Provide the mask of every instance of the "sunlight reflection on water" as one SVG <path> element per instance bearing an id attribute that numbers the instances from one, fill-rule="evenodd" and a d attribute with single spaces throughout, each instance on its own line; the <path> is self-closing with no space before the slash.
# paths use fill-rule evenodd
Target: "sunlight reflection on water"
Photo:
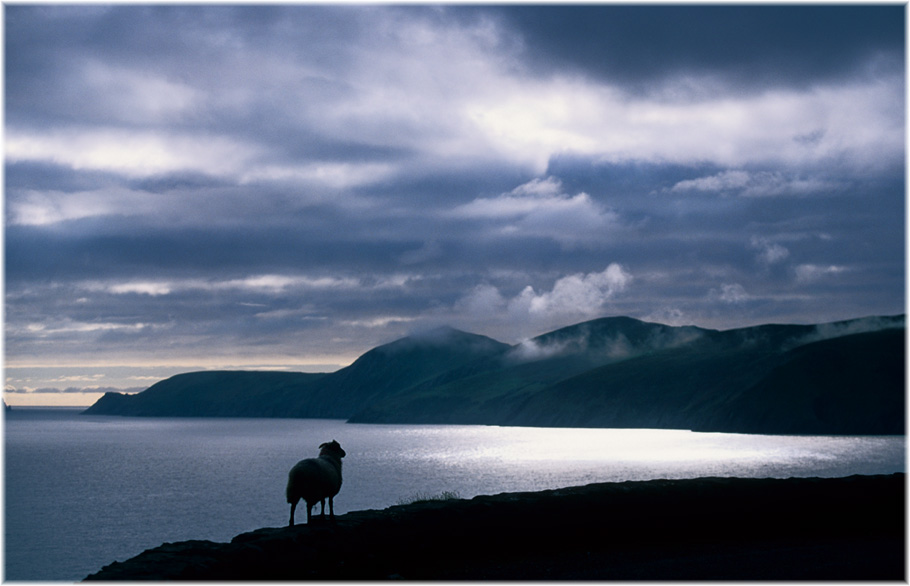
<path id="1" fill-rule="evenodd" d="M 694 432 L 683 430 L 530 428 L 485 426 L 429 425 L 367 426 L 348 425 L 347 437 L 353 449 L 357 449 L 361 432 L 386 448 L 380 455 L 369 448 L 358 454 L 363 470 L 401 465 L 402 476 L 419 470 L 423 477 L 389 484 L 399 490 L 409 484 L 423 487 L 422 493 L 455 490 L 464 498 L 486 493 L 539 490 L 589 483 L 708 476 L 777 477 L 804 476 L 840 476 L 904 471 L 904 438 L 888 437 L 802 436 L 776 436 Z"/>
<path id="2" fill-rule="evenodd" d="M 779 463 L 817 461 L 854 460 L 863 453 L 877 454 L 893 443 L 892 439 L 878 437 L 828 436 L 781 436 L 691 432 L 686 430 L 637 429 L 598 429 L 532 428 L 485 426 L 403 426 L 389 434 L 414 441 L 418 451 L 393 454 L 395 458 L 431 461 L 448 459 L 511 462 L 618 462 L 663 463 L 684 462 L 697 467 L 699 462 L 746 462 Z"/>

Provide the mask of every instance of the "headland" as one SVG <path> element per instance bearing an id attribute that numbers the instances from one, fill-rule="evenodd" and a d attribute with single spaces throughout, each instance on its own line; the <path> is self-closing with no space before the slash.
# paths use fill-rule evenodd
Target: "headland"
<path id="1" fill-rule="evenodd" d="M 820 479 L 816 478 L 766 479 L 714 478 L 607 483 L 528 493 L 507 493 L 463 499 L 418 502 L 379 510 L 358 511 L 296 527 L 265 528 L 236 536 L 230 543 L 195 541 L 163 544 L 123 562 L 113 562 L 86 580 L 138 581 L 143 580 L 379 580 L 383 579 L 470 580 L 905 580 L 905 474 Z"/>

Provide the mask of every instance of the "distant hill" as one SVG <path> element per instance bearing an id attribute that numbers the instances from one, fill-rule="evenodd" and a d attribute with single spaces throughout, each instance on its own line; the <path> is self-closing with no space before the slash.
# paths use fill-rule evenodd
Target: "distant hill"
<path id="1" fill-rule="evenodd" d="M 132 395 L 108 392 L 83 413 L 88 414 L 172 417 L 176 416 L 199 417 L 280 417 L 287 411 L 289 398 L 311 394 L 315 382 L 325 377 L 325 374 L 296 373 L 263 371 L 202 371 L 179 374 L 159 382 L 142 392 Z"/>
<path id="2" fill-rule="evenodd" d="M 139 394 L 106 393 L 84 413 L 95 415 L 258 417 L 292 417 L 347 418 L 366 402 L 414 386 L 446 370 L 506 352 L 511 347 L 487 337 L 442 327 L 399 340 L 370 350 L 349 366 L 329 374 L 294 373 L 259 371 L 206 371 L 180 374 L 159 382 Z"/>
<path id="3" fill-rule="evenodd" d="M 393 396 L 438 377 L 442 373 L 499 357 L 509 350 L 510 346 L 487 337 L 468 333 L 448 327 L 443 327 L 410 336 L 370 350 L 349 366 L 327 376 L 314 394 L 314 400 L 318 408 L 318 416 L 341 418 L 348 418 L 364 406 L 388 396 Z"/>
<path id="4" fill-rule="evenodd" d="M 328 417 L 364 423 L 463 423 L 536 426 L 669 428 L 754 433 L 859 434 L 904 434 L 905 316 L 889 316 L 815 325 L 766 325 L 722 331 L 687 326 L 675 327 L 623 317 L 602 318 L 562 328 L 512 346 L 485 337 L 443 327 L 372 349 L 348 367 L 326 374 L 231 371 L 187 373 L 162 381 L 135 396 L 108 393 L 85 412 L 93 414 L 164 416 Z"/>
<path id="5" fill-rule="evenodd" d="M 775 361 L 775 365 L 758 383 L 731 397 L 726 405 L 713 411 L 724 414 L 722 419 L 707 417 L 704 425 L 712 429 L 744 432 L 793 434 L 837 432 L 847 434 L 905 434 L 905 333 L 903 328 L 861 333 L 806 344 L 784 353 Z"/>

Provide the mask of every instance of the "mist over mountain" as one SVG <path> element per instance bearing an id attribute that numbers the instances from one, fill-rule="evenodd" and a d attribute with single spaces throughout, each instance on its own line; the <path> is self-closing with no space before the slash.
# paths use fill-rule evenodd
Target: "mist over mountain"
<path id="1" fill-rule="evenodd" d="M 188 373 L 171 377 L 134 396 L 109 392 L 85 412 L 89 414 L 152 416 L 312 417 L 341 418 L 360 423 L 459 423 L 536 426 L 669 428 L 750 433 L 863 434 L 904 434 L 904 316 L 881 316 L 818 325 L 765 325 L 721 331 L 689 326 L 675 327 L 624 317 L 603 318 L 568 326 L 511 346 L 492 339 L 446 327 L 415 334 L 368 351 L 348 367 L 326 374 L 226 371 Z"/>

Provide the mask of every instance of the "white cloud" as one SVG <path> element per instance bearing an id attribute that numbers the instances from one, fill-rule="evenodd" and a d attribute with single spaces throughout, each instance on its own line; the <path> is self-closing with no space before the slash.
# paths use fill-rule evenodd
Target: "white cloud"
<path id="1" fill-rule="evenodd" d="M 223 137 L 201 133 L 183 133 L 172 131 L 96 127 L 90 128 L 44 131 L 8 128 L 5 137 L 6 158 L 11 162 L 27 161 L 50 162 L 71 167 L 76 170 L 93 170 L 113 172 L 136 178 L 171 172 L 192 171 L 220 176 L 231 175 L 248 165 L 259 152 L 258 148 Z"/>
<path id="2" fill-rule="evenodd" d="M 85 290 L 106 292 L 117 295 L 134 294 L 154 296 L 162 296 L 184 291 L 223 291 L 234 290 L 269 293 L 282 293 L 289 290 L 310 290 L 355 289 L 373 290 L 403 288 L 414 278 L 408 275 L 391 275 L 385 278 L 375 279 L 344 277 L 265 274 L 233 279 L 220 280 L 188 279 L 178 279 L 153 281 L 146 280 L 109 283 L 94 281 L 80 283 L 80 287 Z"/>
<path id="3" fill-rule="evenodd" d="M 395 173 L 395 167 L 387 163 L 325 162 L 313 162 L 304 164 L 290 165 L 268 164 L 253 167 L 249 170 L 241 173 L 238 180 L 241 184 L 261 182 L 288 182 L 324 185 L 334 189 L 342 189 L 364 185 L 387 179 Z"/>
<path id="4" fill-rule="evenodd" d="M 5 141 L 6 157 L 9 162 L 50 162 L 79 170 L 113 172 L 132 178 L 144 178 L 162 174 L 188 172 L 226 178 L 242 184 L 268 182 L 306 184 L 341 189 L 370 183 L 389 178 L 397 169 L 388 163 L 360 162 L 331 162 L 305 159 L 294 163 L 276 163 L 263 145 L 205 132 L 185 132 L 136 128 L 97 127 L 49 131 L 7 129 Z M 135 197 L 142 194 L 132 192 L 133 206 L 122 205 L 122 209 L 134 213 L 147 207 Z M 36 193 L 28 194 L 31 200 L 38 198 L 60 200 L 60 194 L 53 192 L 42 196 Z M 84 200 L 102 195 L 111 196 L 93 191 L 81 194 Z M 74 217 L 93 216 L 91 207 L 87 207 Z M 128 194 L 122 189 L 121 199 Z"/>
<path id="5" fill-rule="evenodd" d="M 534 165 L 542 173 L 552 155 L 566 151 L 603 158 L 608 161 L 644 160 L 688 164 L 709 162 L 734 167 L 748 164 L 774 164 L 790 168 L 834 160 L 857 169 L 872 169 L 901 163 L 903 151 L 902 79 L 896 77 L 863 84 L 833 85 L 808 91 L 789 89 L 736 97 L 712 95 L 698 100 L 678 100 L 628 97 L 610 87 L 576 79 L 525 80 L 504 76 L 489 95 L 480 94 L 464 111 L 488 141 L 505 156 Z M 811 141 L 797 139 L 806 136 L 817 137 Z"/>
<path id="6" fill-rule="evenodd" d="M 782 245 L 768 240 L 769 239 L 754 236 L 751 240 L 751 246 L 760 251 L 756 258 L 761 264 L 768 265 L 772 265 L 780 262 L 787 258 L 790 254 L 788 249 Z"/>
<path id="7" fill-rule="evenodd" d="M 556 280 L 551 290 L 538 293 L 531 285 L 527 286 L 517 296 L 510 298 L 504 297 L 497 287 L 487 284 L 477 286 L 455 305 L 459 312 L 476 317 L 487 316 L 523 320 L 530 319 L 541 322 L 559 318 L 588 317 L 600 314 L 610 299 L 626 289 L 632 280 L 632 275 L 616 263 L 612 263 L 603 272 L 571 275 Z"/>
<path id="8" fill-rule="evenodd" d="M 272 310 L 259 312 L 255 314 L 256 318 L 267 320 L 283 320 L 281 321 L 294 320 L 323 321 L 329 318 L 323 316 L 313 315 L 313 309 L 310 307 L 303 307 L 301 308 Z M 240 304 L 243 305 L 250 305 L 248 304 Z"/>
<path id="9" fill-rule="evenodd" d="M 65 318 L 48 320 L 46 324 L 34 322 L 26 324 L 24 328 L 18 328 L 14 326 L 8 325 L 6 330 L 10 333 L 20 334 L 26 332 L 29 336 L 40 338 L 49 336 L 111 331 L 132 331 L 137 332 L 153 326 L 145 323 L 85 322 Z"/>
<path id="10" fill-rule="evenodd" d="M 527 362 L 540 360 L 561 354 L 569 345 L 571 341 L 556 342 L 544 345 L 538 343 L 532 339 L 524 339 L 509 352 L 509 358 L 518 362 Z"/>
<path id="11" fill-rule="evenodd" d="M 654 311 L 647 315 L 642 317 L 643 321 L 654 322 L 674 326 L 692 325 L 692 320 L 688 318 L 683 310 L 673 307 L 663 307 Z"/>
<path id="12" fill-rule="evenodd" d="M 565 244 L 577 243 L 589 238 L 604 239 L 606 230 L 619 227 L 618 215 L 595 201 L 586 193 L 571 195 L 563 194 L 561 182 L 555 176 L 542 179 L 537 179 L 517 187 L 510 192 L 491 198 L 479 198 L 455 208 L 449 214 L 458 218 L 488 220 L 500 223 L 499 233 L 508 235 L 549 237 Z"/>
<path id="13" fill-rule="evenodd" d="M 589 206 L 593 204 L 587 194 L 582 193 L 573 197 L 563 194 L 561 182 L 556 177 L 548 177 L 544 179 L 535 179 L 495 198 L 479 198 L 455 208 L 452 213 L 458 217 L 475 218 L 519 218 L 538 213 L 545 213 L 578 206 Z"/>
<path id="14" fill-rule="evenodd" d="M 110 286 L 108 289 L 109 292 L 117 295 L 126 294 L 142 294 L 152 296 L 169 295 L 172 291 L 172 286 L 166 282 L 131 282 Z"/>
<path id="15" fill-rule="evenodd" d="M 318 289 L 353 288 L 360 286 L 360 280 L 352 278 L 317 277 L 275 275 L 261 275 L 240 279 L 235 279 L 224 281 L 219 281 L 208 284 L 211 289 L 233 289 L 260 290 L 278 292 L 291 288 Z"/>
<path id="16" fill-rule="evenodd" d="M 739 304 L 748 301 L 752 298 L 741 284 L 735 283 L 730 284 L 725 284 L 721 285 L 720 289 L 710 289 L 708 298 L 731 304 Z"/>
<path id="17" fill-rule="evenodd" d="M 340 321 L 340 325 L 354 327 L 364 327 L 369 329 L 386 327 L 393 324 L 404 324 L 418 321 L 418 318 L 405 316 L 378 316 L 369 319 L 347 320 Z"/>
<path id="18" fill-rule="evenodd" d="M 674 192 L 685 192 L 692 191 L 726 193 L 747 197 L 764 197 L 788 195 L 803 195 L 828 192 L 841 189 L 841 184 L 816 178 L 806 178 L 786 175 L 780 172 L 748 172 L 740 170 L 729 170 L 717 174 L 678 182 L 669 191 Z"/>
<path id="19" fill-rule="evenodd" d="M 835 265 L 827 265 L 827 266 L 812 264 L 801 264 L 795 268 L 796 278 L 797 282 L 805 284 L 814 282 L 831 275 L 835 275 L 847 271 L 846 267 Z"/>
<path id="20" fill-rule="evenodd" d="M 578 274 L 567 276 L 556 281 L 552 290 L 548 292 L 536 293 L 532 287 L 528 286 L 522 292 L 510 305 L 527 309 L 529 314 L 560 314 L 569 313 L 596 314 L 601 311 L 605 303 L 617 293 L 623 291 L 633 279 L 619 264 L 613 263 L 600 273 Z"/>
<path id="21" fill-rule="evenodd" d="M 556 79 L 544 81 L 509 78 L 504 77 L 496 87 L 497 91 L 479 97 L 464 105 L 462 109 L 468 119 L 500 154 L 522 163 L 531 165 L 539 172 L 545 171 L 549 158 L 554 154 L 565 151 L 589 154 L 598 154 L 611 151 L 631 137 L 621 135 L 609 120 L 620 106 L 617 97 L 612 90 L 579 82 Z"/>
<path id="22" fill-rule="evenodd" d="M 740 189 L 746 186 L 750 180 L 750 176 L 748 172 L 737 170 L 730 170 L 715 175 L 689 180 L 685 180 L 677 183 L 671 189 L 673 192 L 694 190 L 699 191 L 724 191 L 734 189 Z"/>
<path id="23" fill-rule="evenodd" d="M 106 376 L 106 375 L 102 373 L 86 375 L 76 375 L 60 376 L 53 379 L 49 379 L 49 382 L 96 382 Z"/>
<path id="24" fill-rule="evenodd" d="M 549 176 L 545 178 L 536 178 L 528 182 L 513 189 L 511 193 L 516 196 L 527 196 L 549 198 L 561 196 L 562 190 L 562 183 L 557 177 Z"/>
<path id="25" fill-rule="evenodd" d="M 507 307 L 508 302 L 496 286 L 486 284 L 482 284 L 475 287 L 456 304 L 457 311 L 466 315 L 473 316 L 491 316 L 501 312 Z"/>
<path id="26" fill-rule="evenodd" d="M 7 207 L 10 222 L 15 225 L 25 225 L 42 226 L 70 220 L 75 220 L 92 217 L 114 215 L 133 215 L 157 213 L 160 202 L 149 194 L 116 186 L 98 190 L 69 192 L 54 190 L 42 191 L 32 190 L 13 191 L 8 194 Z"/>
<path id="27" fill-rule="evenodd" d="M 895 320 L 878 317 L 868 317 L 846 322 L 819 324 L 815 326 L 815 332 L 793 343 L 795 346 L 838 337 L 899 327 L 903 327 L 906 319 L 900 318 Z"/>
<path id="28" fill-rule="evenodd" d="M 95 386 L 58 388 L 54 387 L 42 387 L 38 388 L 28 387 L 24 387 L 6 386 L 3 390 L 4 393 L 20 394 L 46 394 L 69 393 L 93 393 L 102 394 L 106 392 L 133 393 L 139 393 L 148 387 L 123 388 Z"/>

